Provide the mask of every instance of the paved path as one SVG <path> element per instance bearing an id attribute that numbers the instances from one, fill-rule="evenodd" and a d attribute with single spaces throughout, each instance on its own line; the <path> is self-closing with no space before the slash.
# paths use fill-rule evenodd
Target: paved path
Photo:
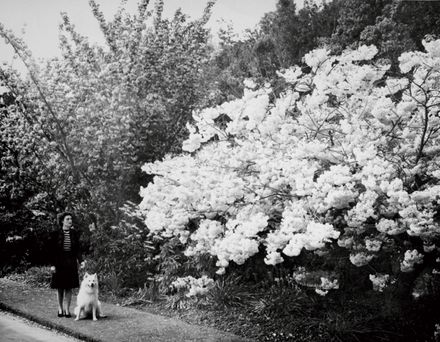
<path id="1" fill-rule="evenodd" d="M 103 311 L 108 317 L 95 322 L 90 319 L 81 320 L 77 322 L 72 318 L 60 318 L 56 317 L 57 310 L 55 290 L 27 286 L 4 278 L 0 278 L 0 307 L 41 324 L 58 330 L 80 339 L 93 342 L 99 341 L 132 342 L 187 342 L 243 342 L 247 340 L 234 335 L 211 328 L 188 324 L 177 319 L 169 318 L 130 308 L 103 303 Z M 77 301 L 75 296 L 73 302 Z"/>
<path id="2" fill-rule="evenodd" d="M 58 332 L 49 330 L 35 323 L 0 310 L 0 340 L 3 342 L 80 342 L 80 340 L 62 335 Z"/>

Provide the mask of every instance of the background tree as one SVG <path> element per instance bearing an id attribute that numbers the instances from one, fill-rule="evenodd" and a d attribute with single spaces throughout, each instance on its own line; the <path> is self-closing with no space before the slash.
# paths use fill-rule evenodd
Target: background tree
<path id="1" fill-rule="evenodd" d="M 100 212 L 110 218 L 116 218 L 118 209 L 126 200 L 136 200 L 139 184 L 147 181 L 140 173 L 139 165 L 144 161 L 150 161 L 161 158 L 165 153 L 175 151 L 184 133 L 182 129 L 202 94 L 201 84 L 202 68 L 209 56 L 208 33 L 204 26 L 208 19 L 212 3 L 208 4 L 204 16 L 199 20 L 188 22 L 184 14 L 178 11 L 172 19 L 162 19 L 163 1 L 156 2 L 154 12 L 147 11 L 148 1 L 143 1 L 135 15 L 128 14 L 122 6 L 111 22 L 106 22 L 97 4 L 91 0 L 91 7 L 105 37 L 107 46 L 103 47 L 90 45 L 87 38 L 78 34 L 66 14 L 60 27 L 62 57 L 53 59 L 37 70 L 27 56 L 23 44 L 3 29 L 2 34 L 30 68 L 30 78 L 22 87 L 26 91 L 19 95 L 23 104 L 21 116 L 26 117 L 36 126 L 34 133 L 38 135 L 37 145 L 47 158 L 50 153 L 44 151 L 48 143 L 52 146 L 51 165 L 65 183 L 57 187 L 58 195 L 81 210 Z"/>
<path id="2" fill-rule="evenodd" d="M 341 5 L 339 1 L 324 2 L 320 7 L 312 1 L 305 1 L 303 6 L 299 11 L 294 2 L 289 0 L 278 0 L 276 11 L 265 15 L 260 24 L 262 31 L 272 43 L 275 47 L 276 54 L 280 62 L 281 67 L 286 68 L 292 65 L 300 63 L 303 56 L 309 51 L 318 46 L 323 38 L 331 36 L 335 31 Z"/>
<path id="3" fill-rule="evenodd" d="M 377 1 L 373 0 L 369 0 L 360 2 L 355 0 L 341 0 L 338 5 L 339 9 L 337 19 L 337 25 L 334 32 L 333 32 L 331 41 L 335 48 L 340 50 L 358 42 L 362 32 L 367 26 L 375 24 L 376 18 L 382 14 L 382 10 L 386 5 L 391 3 L 391 0 L 381 0 Z"/>
<path id="4" fill-rule="evenodd" d="M 336 50 L 350 46 L 355 46 L 359 44 L 375 44 L 379 50 L 377 57 L 389 59 L 393 64 L 393 71 L 397 70 L 397 58 L 402 52 L 414 49 L 422 50 L 421 42 L 425 35 L 439 35 L 440 4 L 436 2 L 387 0 L 383 1 L 365 1 L 361 3 L 357 1 L 345 0 L 340 2 L 340 7 L 336 29 L 331 38 L 330 42 Z"/>
<path id="5" fill-rule="evenodd" d="M 28 70 L 27 79 L 8 69 L 2 68 L 2 147 L 2 193 L 10 204 L 5 210 L 4 219 L 8 221 L 9 213 L 17 213 L 28 202 L 45 215 L 46 230 L 51 228 L 56 212 L 69 209 L 78 214 L 78 224 L 82 230 L 90 223 L 89 216 L 92 212 L 98 216 L 98 227 L 116 225 L 122 217 L 120 209 L 126 201 L 139 201 L 139 187 L 150 180 L 140 170 L 141 163 L 162 158 L 165 154 L 179 151 L 182 139 L 187 133 L 183 128 L 205 93 L 204 74 L 212 48 L 208 44 L 209 33 L 205 26 L 214 2 L 208 2 L 204 13 L 200 19 L 190 21 L 179 9 L 171 19 L 162 18 L 163 1 L 156 1 L 153 8 L 149 11 L 149 0 L 141 1 L 136 14 L 129 14 L 122 5 L 111 21 L 106 21 L 96 2 L 90 1 L 91 9 L 100 26 L 105 39 L 105 46 L 91 45 L 87 37 L 79 34 L 67 15 L 63 13 L 60 28 L 60 41 L 61 57 L 51 59 L 38 66 L 24 42 L 0 25 L 0 34 L 13 48 Z M 4 235 L 12 236 L 25 230 L 29 225 L 24 222 L 18 225 L 7 228 Z"/>
<path id="6" fill-rule="evenodd" d="M 46 169 L 44 157 L 38 152 L 37 135 L 33 133 L 32 125 L 25 116 L 16 114 L 23 109 L 23 104 L 17 94 L 17 87 L 5 87 L 4 84 L 15 85 L 19 84 L 19 75 L 11 69 L 0 71 L 0 210 L 0 246 L 1 254 L 0 273 L 26 269 L 31 262 L 44 263 L 48 261 L 48 255 L 45 246 L 47 228 L 47 213 L 54 210 L 55 198 L 51 197 L 51 192 L 47 192 L 54 185 L 49 174 L 42 172 Z M 17 135 L 17 131 L 29 133 Z"/>

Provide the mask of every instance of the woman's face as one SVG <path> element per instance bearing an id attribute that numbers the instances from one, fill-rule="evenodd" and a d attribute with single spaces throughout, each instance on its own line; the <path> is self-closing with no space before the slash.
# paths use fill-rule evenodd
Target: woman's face
<path id="1" fill-rule="evenodd" d="M 72 224 L 72 217 L 69 215 L 68 215 L 64 217 L 63 222 L 63 229 L 67 229 L 71 228 Z"/>

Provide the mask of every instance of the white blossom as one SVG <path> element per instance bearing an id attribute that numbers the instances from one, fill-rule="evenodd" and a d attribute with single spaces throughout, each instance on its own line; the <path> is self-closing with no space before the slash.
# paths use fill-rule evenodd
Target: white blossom
<path id="1" fill-rule="evenodd" d="M 402 272 L 408 272 L 413 271 L 416 264 L 419 264 L 423 262 L 423 254 L 419 253 L 416 249 L 412 250 L 407 250 L 404 255 L 404 260 L 400 263 L 400 268 Z"/>
<path id="2" fill-rule="evenodd" d="M 373 286 L 373 290 L 380 292 L 383 292 L 385 288 L 389 285 L 390 281 L 390 277 L 389 274 L 370 274 L 369 277 L 370 281 L 371 281 Z"/>
<path id="3" fill-rule="evenodd" d="M 360 252 L 356 253 L 352 253 L 349 258 L 351 263 L 356 266 L 359 267 L 367 265 L 374 257 L 374 255 L 363 252 Z"/>

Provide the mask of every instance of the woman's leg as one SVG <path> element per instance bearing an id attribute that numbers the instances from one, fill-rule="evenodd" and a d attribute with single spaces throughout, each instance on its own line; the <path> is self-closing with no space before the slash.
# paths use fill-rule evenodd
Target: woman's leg
<path id="1" fill-rule="evenodd" d="M 63 305 L 64 293 L 64 289 L 62 289 L 58 288 L 57 291 L 58 309 L 58 313 L 63 313 Z"/>
<path id="2" fill-rule="evenodd" d="M 65 289 L 64 296 L 65 294 L 66 304 L 66 308 L 65 313 L 69 315 L 70 315 L 70 309 L 72 294 L 72 289 Z"/>

